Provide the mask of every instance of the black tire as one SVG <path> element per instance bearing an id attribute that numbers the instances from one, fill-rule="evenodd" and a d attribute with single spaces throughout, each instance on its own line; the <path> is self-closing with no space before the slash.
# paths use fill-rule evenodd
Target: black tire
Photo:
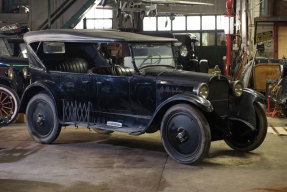
<path id="1" fill-rule="evenodd" d="M 197 109 L 187 104 L 177 104 L 168 109 L 163 118 L 161 124 L 161 136 L 163 145 L 167 153 L 171 157 L 176 161 L 180 163 L 187 164 L 195 164 L 201 161 L 205 157 L 209 150 L 210 146 L 211 138 L 210 127 L 204 115 Z"/>
<path id="2" fill-rule="evenodd" d="M 26 109 L 26 114 L 28 129 L 30 133 L 30 134 L 36 142 L 45 144 L 49 144 L 56 140 L 61 130 L 61 126 L 59 122 L 58 117 L 57 110 L 54 102 L 52 98 L 46 94 L 42 93 L 35 95 L 29 102 Z"/>
<path id="3" fill-rule="evenodd" d="M 231 131 L 233 134 L 230 138 L 226 139 L 225 140 L 226 144 L 232 148 L 232 149 L 243 152 L 248 152 L 254 150 L 260 146 L 263 142 L 266 136 L 267 132 L 267 126 L 268 128 L 267 119 L 265 113 L 263 109 L 258 103 L 254 103 L 254 107 L 256 115 L 256 131 L 247 135 L 243 137 L 239 137 L 236 135 L 241 135 L 239 134 L 246 130 L 244 130 L 243 128 L 241 132 L 240 129 L 236 128 L 237 130 Z"/>
<path id="4" fill-rule="evenodd" d="M 93 128 L 94 131 L 100 134 L 103 134 L 108 135 L 114 132 L 115 131 L 111 131 L 102 129 Z"/>
<path id="5" fill-rule="evenodd" d="M 0 127 L 9 125 L 11 123 L 15 120 L 18 114 L 19 106 L 19 98 L 17 94 L 14 90 L 7 86 L 2 84 L 0 84 Z"/>

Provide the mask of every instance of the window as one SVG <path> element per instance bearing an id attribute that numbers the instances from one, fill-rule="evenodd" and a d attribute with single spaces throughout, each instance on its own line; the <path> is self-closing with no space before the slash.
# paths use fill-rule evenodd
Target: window
<path id="1" fill-rule="evenodd" d="M 215 30 L 215 16 L 202 16 L 202 30 Z"/>
<path id="2" fill-rule="evenodd" d="M 226 19 L 228 19 L 224 16 L 217 16 L 217 30 L 224 30 L 225 26 L 225 25 L 227 21 Z"/>
<path id="3" fill-rule="evenodd" d="M 200 21 L 200 16 L 188 16 L 187 19 L 187 30 L 200 30 L 200 24 L 201 26 Z"/>
<path id="4" fill-rule="evenodd" d="M 145 17 L 143 21 L 143 31 L 154 31 L 158 30 L 156 28 L 156 17 Z"/>
<path id="5" fill-rule="evenodd" d="M 113 10 L 109 9 L 99 9 L 93 8 L 87 12 L 84 17 L 84 19 L 79 22 L 75 28 L 78 29 L 84 29 L 82 28 L 91 29 L 112 29 Z"/>
<path id="6" fill-rule="evenodd" d="M 3 56 L 10 56 L 10 55 L 9 51 L 7 47 L 7 44 L 1 37 L 0 42 L 0 55 Z"/>
<path id="7" fill-rule="evenodd" d="M 215 33 L 202 33 L 202 46 L 215 46 Z"/>
<path id="8" fill-rule="evenodd" d="M 43 52 L 46 54 L 64 54 L 65 52 L 65 44 L 61 42 L 44 42 L 43 45 Z"/>
<path id="9" fill-rule="evenodd" d="M 173 19 L 173 23 L 172 30 L 175 31 L 186 30 L 186 17 L 184 16 L 176 16 L 174 20 Z"/>
<path id="10" fill-rule="evenodd" d="M 219 32 L 221 33 L 217 33 L 217 46 L 226 46 L 226 36 L 224 32 Z"/>
<path id="11" fill-rule="evenodd" d="M 170 21 L 170 16 L 145 17 L 143 21 L 143 31 L 168 31 L 172 33 L 188 33 L 192 34 L 196 36 L 198 41 L 195 45 L 198 46 L 226 46 L 226 36 L 224 35 L 224 31 L 226 27 L 227 19 L 224 15 L 199 15 L 181 16 L 177 15 L 174 20 Z"/>
<path id="12" fill-rule="evenodd" d="M 170 31 L 171 29 L 171 21 L 169 17 L 158 17 L 158 31 Z"/>

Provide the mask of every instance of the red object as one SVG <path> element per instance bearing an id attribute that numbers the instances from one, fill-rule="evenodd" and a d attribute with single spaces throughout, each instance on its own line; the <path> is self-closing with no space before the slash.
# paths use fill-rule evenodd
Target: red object
<path id="1" fill-rule="evenodd" d="M 226 63 L 225 76 L 228 76 L 229 74 L 229 69 L 231 61 L 231 36 L 230 31 L 229 30 L 229 33 L 229 34 L 226 35 L 227 42 L 226 57 Z M 227 15 L 229 22 L 229 29 L 230 30 L 230 17 L 233 17 L 232 12 L 232 8 L 233 0 L 226 0 L 227 14 Z"/>
<path id="2" fill-rule="evenodd" d="M 281 112 L 280 108 L 279 110 L 276 104 L 275 105 L 273 110 L 271 107 L 271 103 L 269 97 L 267 100 L 267 106 L 268 104 L 267 110 L 265 114 L 268 116 L 274 117 L 276 116 L 278 117 L 282 117 Z"/>
<path id="3" fill-rule="evenodd" d="M 232 4 L 233 4 L 232 0 L 227 0 L 226 2 L 226 6 L 228 10 L 232 10 Z"/>

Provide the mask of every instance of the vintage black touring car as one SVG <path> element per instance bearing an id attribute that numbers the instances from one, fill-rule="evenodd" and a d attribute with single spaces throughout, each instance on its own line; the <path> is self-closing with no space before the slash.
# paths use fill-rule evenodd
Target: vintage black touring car
<path id="1" fill-rule="evenodd" d="M 26 89 L 21 101 L 20 111 L 26 112 L 28 129 L 35 141 L 46 144 L 51 143 L 58 137 L 62 126 L 72 125 L 83 126 L 107 133 L 117 131 L 136 135 L 155 132 L 160 130 L 163 145 L 169 155 L 178 162 L 188 164 L 198 163 L 209 151 L 211 141 L 224 139 L 231 148 L 241 151 L 251 151 L 261 145 L 266 135 L 267 127 L 266 117 L 261 104 L 265 103 L 264 96 L 250 89 L 244 89 L 239 81 L 231 82 L 224 76 L 177 70 L 172 46 L 177 43 L 177 39 L 162 38 L 115 31 L 72 30 L 44 30 L 46 31 L 29 32 L 24 37 L 28 50 L 29 63 L 32 83 Z"/>

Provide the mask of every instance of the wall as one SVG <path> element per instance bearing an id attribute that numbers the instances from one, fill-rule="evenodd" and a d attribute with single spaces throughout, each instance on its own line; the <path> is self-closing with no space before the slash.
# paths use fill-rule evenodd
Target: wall
<path id="1" fill-rule="evenodd" d="M 259 57 L 274 58 L 274 39 L 267 41 L 264 42 L 264 46 L 265 50 L 263 53 L 259 53 L 258 52 L 257 57 Z M 257 33 L 267 32 L 272 31 L 274 36 L 274 24 L 273 22 L 269 22 L 267 23 L 259 23 L 257 27 Z M 256 48 L 256 46 L 253 47 Z"/>
<path id="2" fill-rule="evenodd" d="M 11 13 L 0 13 L 0 22 L 1 22 L 9 24 L 13 24 L 17 23 L 21 25 L 27 25 L 28 23 L 28 18 L 29 18 L 28 14 Z"/>
<path id="3" fill-rule="evenodd" d="M 248 13 L 248 33 L 249 39 L 248 46 L 250 54 L 253 55 L 253 53 L 256 49 L 256 45 L 254 45 L 254 43 L 255 27 L 254 20 L 255 18 L 260 16 L 260 1 L 262 0 L 251 0 L 253 1 L 249 1 L 249 9 L 247 13 Z M 261 30 L 260 32 L 265 32 Z"/>
<path id="4" fill-rule="evenodd" d="M 2 0 L 3 2 L 3 12 L 10 12 L 20 6 L 28 6 L 29 2 L 28 0 Z"/>
<path id="5" fill-rule="evenodd" d="M 283 0 L 275 0 L 273 12 L 274 16 L 287 16 L 287 1 Z"/>
<path id="6" fill-rule="evenodd" d="M 29 0 L 30 6 L 29 27 L 30 25 L 31 30 L 38 30 L 39 28 L 42 24 L 48 17 L 48 0 L 40 0 L 42 1 L 36 0 Z M 51 28 L 55 29 L 56 28 L 61 28 L 76 12 L 82 8 L 84 4 L 88 2 L 88 0 L 77 0 L 62 16 L 57 19 L 55 23 L 52 24 Z M 66 0 L 51 0 L 51 13 L 52 13 Z"/>

